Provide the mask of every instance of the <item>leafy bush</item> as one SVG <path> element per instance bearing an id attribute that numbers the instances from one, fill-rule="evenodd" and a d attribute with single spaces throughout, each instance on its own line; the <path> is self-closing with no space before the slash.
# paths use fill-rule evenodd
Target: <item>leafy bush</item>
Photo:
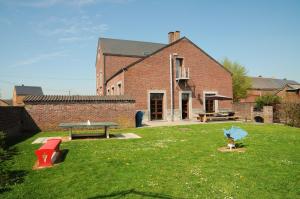
<path id="1" fill-rule="evenodd" d="M 255 107 L 260 110 L 264 107 L 262 106 L 273 106 L 280 103 L 281 101 L 280 97 L 275 95 L 267 94 L 268 95 L 263 95 L 259 97 L 256 98 L 255 103 L 256 103 Z"/>
<path id="2" fill-rule="evenodd" d="M 300 127 L 300 103 L 285 102 L 287 103 L 283 103 L 281 107 L 281 115 L 284 119 L 286 124 L 292 126 L 296 127 Z"/>

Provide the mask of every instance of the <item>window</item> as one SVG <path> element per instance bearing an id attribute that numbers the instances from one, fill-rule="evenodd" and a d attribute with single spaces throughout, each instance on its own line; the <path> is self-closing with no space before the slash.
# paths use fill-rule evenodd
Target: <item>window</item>
<path id="1" fill-rule="evenodd" d="M 113 87 L 112 85 L 111 90 L 111 95 L 115 95 L 114 85 Z"/>
<path id="2" fill-rule="evenodd" d="M 107 95 L 110 95 L 110 89 L 107 89 Z"/>
<path id="3" fill-rule="evenodd" d="M 122 87 L 122 84 L 120 83 L 118 83 L 117 87 L 117 91 L 118 93 L 116 94 L 121 95 L 122 93 L 122 89 L 121 91 Z"/>
<path id="4" fill-rule="evenodd" d="M 181 68 L 183 67 L 183 63 L 184 59 L 182 58 L 176 58 L 176 76 L 177 78 L 181 76 Z"/>

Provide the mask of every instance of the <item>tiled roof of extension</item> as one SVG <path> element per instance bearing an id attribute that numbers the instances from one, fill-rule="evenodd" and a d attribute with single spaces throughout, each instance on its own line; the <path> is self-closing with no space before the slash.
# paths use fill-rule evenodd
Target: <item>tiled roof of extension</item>
<path id="1" fill-rule="evenodd" d="M 149 42 L 137 41 L 126 40 L 116 39 L 104 38 L 100 38 L 99 40 L 101 49 L 103 50 L 103 53 L 109 54 L 122 55 L 133 56 L 144 57 L 152 53 L 165 46 L 167 45 L 165 44 Z"/>
<path id="2" fill-rule="evenodd" d="M 120 95 L 116 96 L 99 96 L 93 95 L 93 96 L 73 95 L 70 96 L 66 95 L 44 95 L 42 96 L 27 96 L 24 98 L 24 102 L 27 103 L 31 103 L 50 102 L 134 102 L 136 101 L 132 98 L 127 96 Z"/>
<path id="3" fill-rule="evenodd" d="M 252 89 L 260 89 L 265 90 L 263 89 L 270 90 L 275 90 L 283 88 L 285 85 L 290 84 L 298 84 L 298 82 L 292 80 L 280 79 L 271 78 L 257 77 L 250 77 L 252 84 Z"/>

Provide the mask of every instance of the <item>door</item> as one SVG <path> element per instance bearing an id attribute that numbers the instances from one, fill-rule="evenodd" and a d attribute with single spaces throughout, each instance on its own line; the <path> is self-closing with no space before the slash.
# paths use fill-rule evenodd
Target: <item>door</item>
<path id="1" fill-rule="evenodd" d="M 207 100 L 205 101 L 206 113 L 213 113 L 214 111 L 214 100 Z"/>
<path id="2" fill-rule="evenodd" d="M 162 120 L 163 118 L 163 93 L 151 93 L 150 96 L 150 108 L 151 120 Z"/>
<path id="3" fill-rule="evenodd" d="M 182 109 L 182 119 L 189 119 L 189 94 L 185 93 L 183 93 L 182 96 L 182 107 L 181 105 Z"/>

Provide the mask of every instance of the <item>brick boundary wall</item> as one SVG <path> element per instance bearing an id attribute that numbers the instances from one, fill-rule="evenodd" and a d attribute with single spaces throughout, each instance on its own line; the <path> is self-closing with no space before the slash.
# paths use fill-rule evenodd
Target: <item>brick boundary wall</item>
<path id="1" fill-rule="evenodd" d="M 88 120 L 92 122 L 114 122 L 118 123 L 121 128 L 135 127 L 135 102 L 117 101 L 104 101 L 102 102 L 44 102 L 26 103 L 25 108 L 27 112 L 31 117 L 37 126 L 43 131 L 62 130 L 59 126 L 60 123 L 71 122 L 84 122 Z"/>
<path id="2" fill-rule="evenodd" d="M 6 133 L 8 135 L 15 136 L 13 135 L 18 135 L 21 130 L 22 132 L 22 125 L 23 121 L 24 108 L 20 107 L 16 107 L 9 106 L 5 107 L 0 107 L 0 131 L 2 131 Z"/>
<path id="3" fill-rule="evenodd" d="M 233 109 L 236 113 L 237 116 L 239 116 L 241 120 L 252 120 L 252 118 L 251 111 L 255 104 L 256 103 L 246 102 L 242 102 L 240 103 L 233 103 Z"/>

